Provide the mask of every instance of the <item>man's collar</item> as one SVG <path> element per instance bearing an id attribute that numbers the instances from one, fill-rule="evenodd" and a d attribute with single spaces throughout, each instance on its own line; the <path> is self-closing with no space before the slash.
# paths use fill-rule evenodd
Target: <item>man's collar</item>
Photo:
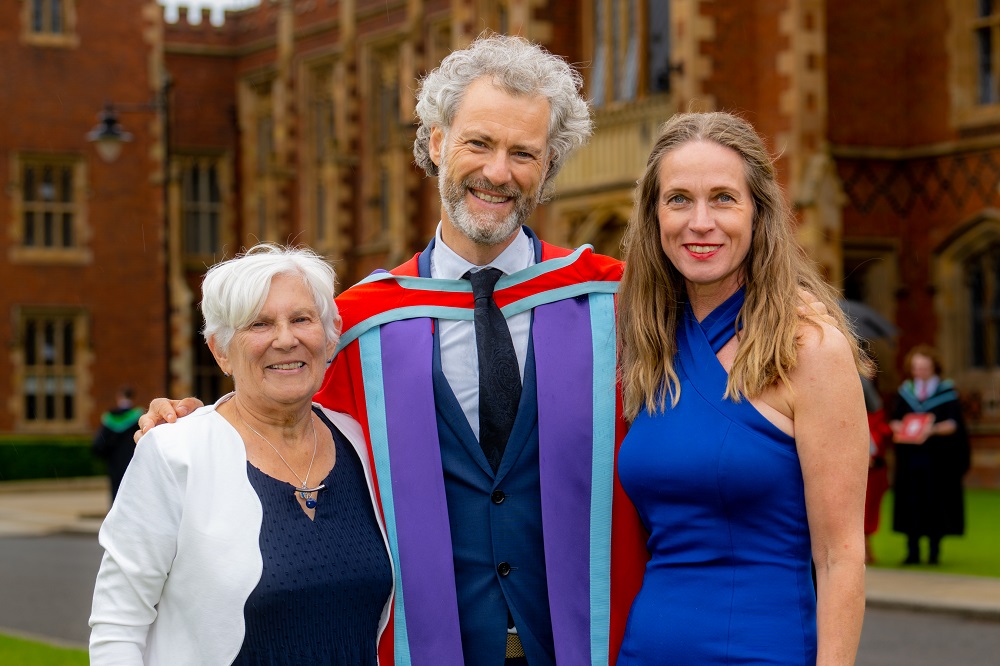
<path id="1" fill-rule="evenodd" d="M 439 222 L 435 234 L 434 241 L 428 249 L 431 254 L 429 258 L 430 277 L 441 279 L 460 279 L 466 272 L 478 266 L 466 260 L 451 249 L 442 239 L 442 223 Z M 506 274 L 512 274 L 536 263 L 535 248 L 528 231 L 523 226 L 516 237 L 503 251 L 499 256 L 487 265 L 501 270 Z"/>

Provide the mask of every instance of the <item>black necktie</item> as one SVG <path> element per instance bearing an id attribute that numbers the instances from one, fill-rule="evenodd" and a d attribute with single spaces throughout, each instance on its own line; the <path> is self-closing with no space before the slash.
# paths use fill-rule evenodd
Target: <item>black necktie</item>
<path id="1" fill-rule="evenodd" d="M 471 281 L 475 300 L 474 320 L 479 366 L 479 396 L 480 444 L 494 472 L 498 470 L 502 456 L 516 417 L 521 391 L 521 384 L 518 363 L 507 324 L 493 297 L 495 284 L 504 273 L 498 269 L 487 268 L 474 273 L 470 272 L 463 276 Z"/>

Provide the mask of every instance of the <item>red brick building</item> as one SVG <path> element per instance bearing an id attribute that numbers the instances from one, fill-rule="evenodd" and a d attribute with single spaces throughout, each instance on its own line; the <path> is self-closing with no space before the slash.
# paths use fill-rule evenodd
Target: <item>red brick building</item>
<path id="1" fill-rule="evenodd" d="M 590 243 L 614 255 L 631 208 L 632 189 L 661 122 L 678 109 L 724 109 L 745 114 L 771 142 L 789 196 L 798 211 L 801 243 L 847 296 L 870 305 L 901 328 L 897 341 L 875 341 L 884 393 L 898 385 L 902 353 L 920 341 L 937 345 L 965 396 L 976 447 L 975 483 L 1000 484 L 1000 11 L 976 1 L 689 0 L 269 0 L 211 23 L 208 15 L 165 17 L 153 0 L 25 0 L 0 6 L 0 78 L 9 120 L 0 127 L 0 219 L 7 230 L 0 266 L 4 283 L 2 333 L 10 342 L 0 375 L 0 431 L 87 430 L 119 382 L 132 382 L 143 395 L 194 392 L 208 399 L 225 388 L 198 336 L 198 283 L 207 265 L 259 239 L 307 243 L 332 259 L 344 285 L 423 247 L 438 221 L 436 185 L 412 166 L 413 94 L 419 76 L 485 29 L 524 34 L 581 66 L 599 129 L 592 142 L 564 167 L 554 196 L 532 223 L 545 239 L 562 244 Z M 84 136 L 105 100 L 114 101 L 121 124 L 133 136 L 114 163 L 102 162 Z"/>
<path id="2" fill-rule="evenodd" d="M 0 87 L 5 121 L 0 126 L 0 224 L 0 280 L 4 286 L 0 300 L 0 335 L 6 351 L 0 358 L 0 432 L 89 432 L 121 383 L 131 383 L 143 396 L 163 390 L 166 385 L 168 355 L 164 273 L 165 268 L 160 125 L 152 107 L 160 61 L 151 39 L 161 22 L 154 6 L 138 0 L 48 3 L 27 1 L 0 3 Z M 85 139 L 106 99 L 122 103 L 122 117 L 133 139 L 113 165 L 102 161 Z"/>

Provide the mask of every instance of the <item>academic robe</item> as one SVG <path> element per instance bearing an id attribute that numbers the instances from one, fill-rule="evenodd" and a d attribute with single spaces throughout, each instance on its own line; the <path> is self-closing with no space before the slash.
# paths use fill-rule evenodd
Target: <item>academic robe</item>
<path id="1" fill-rule="evenodd" d="M 923 536 L 962 535 L 965 527 L 963 477 L 970 467 L 970 449 L 958 393 L 953 382 L 947 379 L 940 381 L 934 393 L 922 400 L 917 397 L 912 380 L 907 380 L 899 389 L 891 418 L 898 421 L 911 412 L 934 414 L 936 422 L 955 420 L 957 431 L 949 435 L 932 435 L 921 445 L 899 444 L 895 445 L 896 463 L 894 486 L 894 531 L 910 535 Z"/>
<path id="2" fill-rule="evenodd" d="M 613 664 L 619 651 L 629 607 L 640 586 L 647 555 L 643 527 L 617 479 L 615 458 L 626 429 L 616 384 L 615 295 L 623 264 L 595 253 L 588 245 L 572 251 L 541 243 L 541 262 L 498 281 L 494 298 L 506 316 L 533 309 L 532 338 L 536 359 L 543 537 L 556 661 L 561 664 Z M 383 634 L 379 651 L 381 664 L 460 666 L 464 664 L 458 619 L 450 530 L 436 423 L 431 370 L 434 325 L 437 319 L 473 319 L 474 302 L 469 281 L 419 278 L 420 254 L 390 272 L 376 272 L 336 299 L 344 325 L 337 356 L 316 399 L 323 406 L 352 414 L 362 425 L 366 438 L 394 562 L 396 583 L 391 626 Z"/>

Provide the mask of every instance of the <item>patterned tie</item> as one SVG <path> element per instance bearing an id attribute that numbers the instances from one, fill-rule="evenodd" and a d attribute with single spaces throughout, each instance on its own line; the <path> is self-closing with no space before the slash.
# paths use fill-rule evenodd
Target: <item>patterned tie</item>
<path id="1" fill-rule="evenodd" d="M 471 281 L 475 300 L 474 320 L 479 364 L 479 384 L 480 444 L 494 472 L 498 470 L 502 456 L 516 417 L 521 391 L 521 383 L 518 363 L 507 324 L 493 297 L 495 284 L 504 273 L 498 269 L 487 268 L 474 273 L 466 273 L 463 277 Z"/>

